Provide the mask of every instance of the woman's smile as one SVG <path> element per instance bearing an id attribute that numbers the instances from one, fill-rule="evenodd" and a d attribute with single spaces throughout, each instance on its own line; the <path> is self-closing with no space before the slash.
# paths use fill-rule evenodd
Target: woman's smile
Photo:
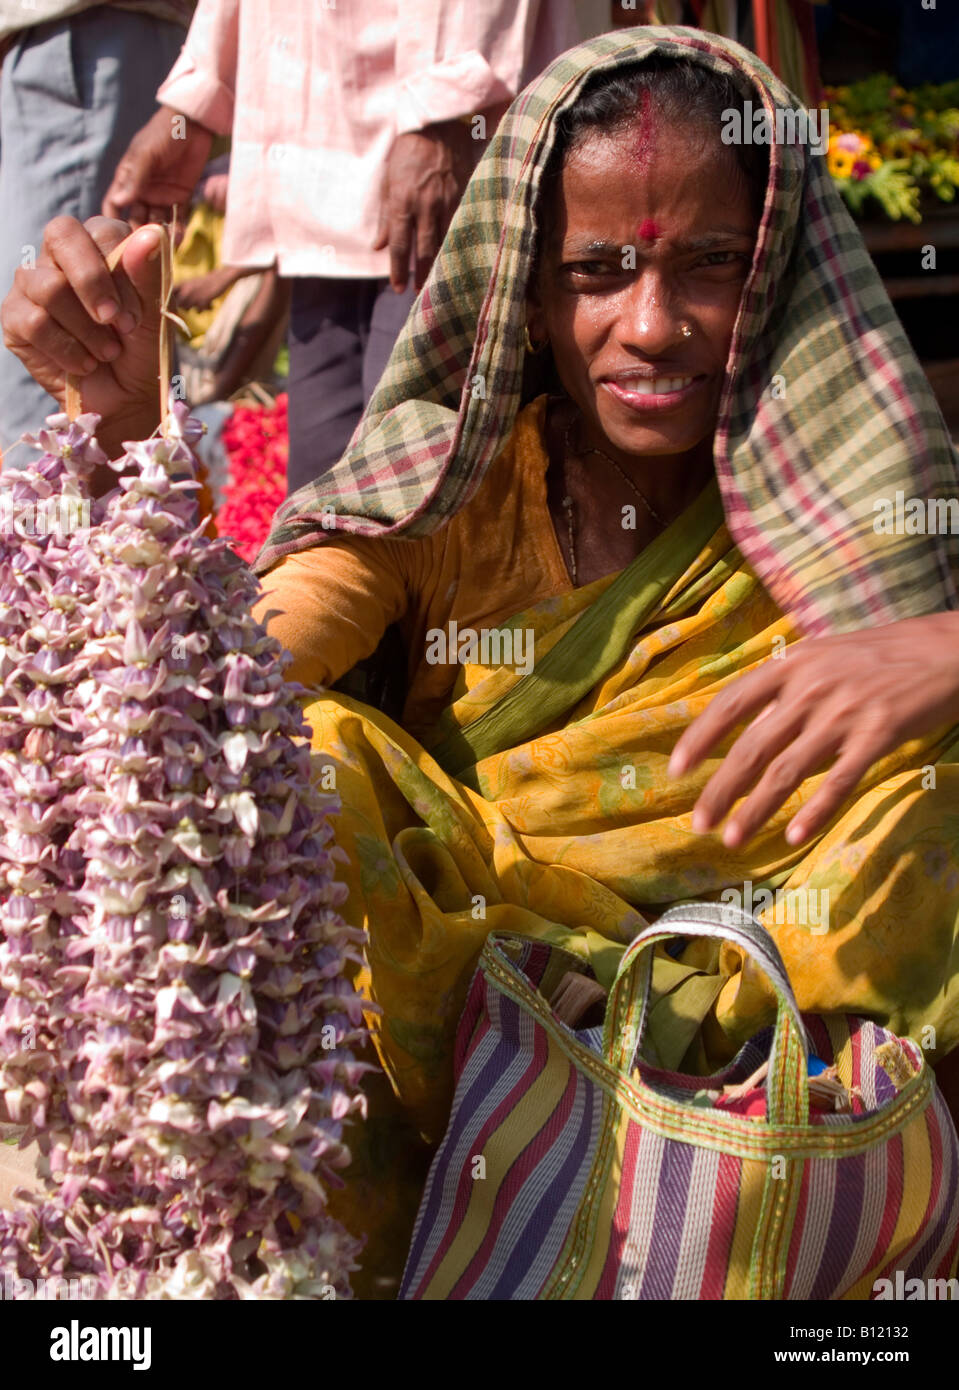
<path id="1" fill-rule="evenodd" d="M 635 373 L 600 380 L 600 387 L 629 410 L 641 413 L 667 413 L 682 407 L 697 393 L 701 391 L 707 380 L 706 375 L 660 374 L 650 376 L 643 373 Z"/>

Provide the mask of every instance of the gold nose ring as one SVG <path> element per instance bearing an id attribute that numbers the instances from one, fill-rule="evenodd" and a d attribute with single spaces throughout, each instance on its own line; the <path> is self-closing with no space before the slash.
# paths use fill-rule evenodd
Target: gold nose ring
<path id="1" fill-rule="evenodd" d="M 681 335 L 685 338 L 690 338 L 692 335 L 692 328 L 686 323 L 684 323 L 681 328 Z"/>

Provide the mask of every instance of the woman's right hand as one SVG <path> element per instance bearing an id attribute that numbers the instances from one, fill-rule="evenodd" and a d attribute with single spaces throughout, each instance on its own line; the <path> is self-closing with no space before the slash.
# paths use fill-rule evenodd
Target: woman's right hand
<path id="1" fill-rule="evenodd" d="M 19 269 L 0 311 L 4 342 L 37 381 L 64 406 L 67 374 L 76 376 L 80 383 L 84 410 L 99 413 L 104 421 L 97 435 L 108 453 L 125 439 L 149 437 L 159 418 L 158 378 L 161 275 L 160 228 L 149 225 L 132 234 L 125 223 L 97 216 L 83 223 L 63 215 L 49 222 L 35 267 Z M 122 258 L 111 274 L 105 257 L 125 240 Z"/>

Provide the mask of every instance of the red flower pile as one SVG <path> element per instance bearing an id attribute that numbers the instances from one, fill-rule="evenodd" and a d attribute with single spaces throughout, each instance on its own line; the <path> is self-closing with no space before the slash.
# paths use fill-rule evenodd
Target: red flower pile
<path id="1" fill-rule="evenodd" d="M 250 564 L 254 560 L 267 536 L 274 512 L 285 498 L 288 450 L 288 395 L 281 393 L 272 407 L 237 404 L 232 415 L 223 428 L 221 441 L 231 463 L 225 500 L 216 517 L 217 534 L 229 539 L 234 550 Z"/>

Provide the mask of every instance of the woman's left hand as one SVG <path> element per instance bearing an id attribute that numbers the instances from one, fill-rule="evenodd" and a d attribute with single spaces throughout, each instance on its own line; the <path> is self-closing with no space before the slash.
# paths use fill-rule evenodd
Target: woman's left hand
<path id="1" fill-rule="evenodd" d="M 959 612 L 947 612 L 841 635 L 803 640 L 726 687 L 680 737 L 669 764 L 670 776 L 680 776 L 699 764 L 720 739 L 748 717 L 756 716 L 733 745 L 699 797 L 693 812 L 693 830 L 707 831 L 719 824 L 738 798 L 750 793 L 726 824 L 722 840 L 730 849 L 742 845 L 758 832 L 802 782 L 836 759 L 820 786 L 789 823 L 785 836 L 790 844 L 800 844 L 824 826 L 848 798 L 870 766 L 908 740 L 959 721 Z"/>

